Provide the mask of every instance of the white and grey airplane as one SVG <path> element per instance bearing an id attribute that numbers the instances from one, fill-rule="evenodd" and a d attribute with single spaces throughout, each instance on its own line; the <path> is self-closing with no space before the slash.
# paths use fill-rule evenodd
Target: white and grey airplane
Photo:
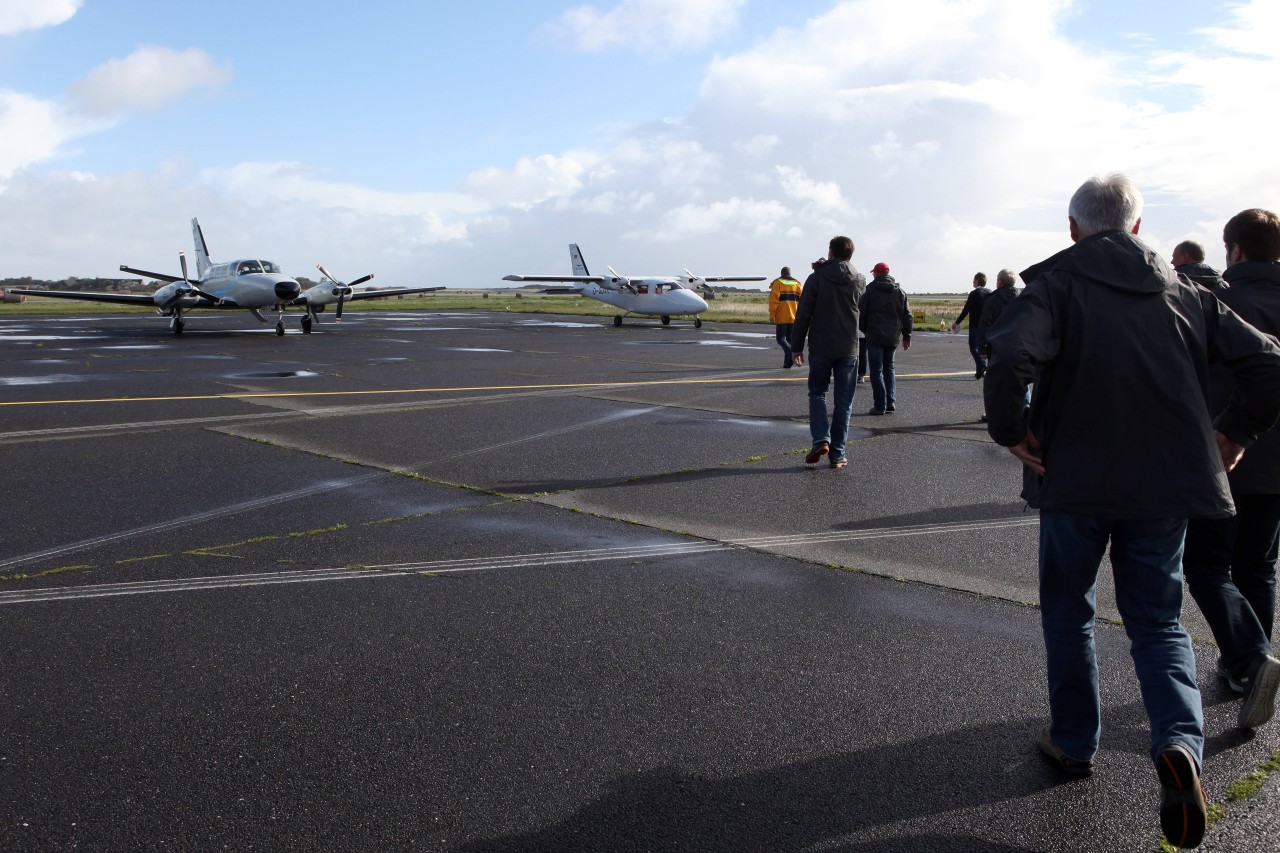
<path id="1" fill-rule="evenodd" d="M 693 315 L 695 329 L 702 326 L 700 314 L 708 309 L 708 304 L 697 291 L 701 289 L 709 291 L 708 282 L 735 282 L 764 281 L 766 277 L 697 276 L 686 269 L 684 276 L 663 276 L 627 277 L 619 275 L 609 266 L 607 276 L 590 274 L 577 244 L 569 244 L 573 274 L 564 276 L 546 275 L 506 275 L 503 280 L 517 282 L 565 282 L 570 286 L 558 288 L 546 288 L 544 292 L 581 294 L 621 309 L 624 313 L 613 318 L 613 326 L 621 326 L 624 317 L 633 314 L 659 317 L 664 325 L 669 324 L 672 317 Z"/>
<path id="2" fill-rule="evenodd" d="M 268 322 L 262 311 L 273 311 L 277 313 L 276 335 L 285 335 L 284 314 L 289 306 L 305 308 L 301 323 L 302 332 L 309 334 L 326 305 L 336 303 L 335 319 L 341 320 L 344 302 L 390 296 L 438 291 L 444 287 L 421 287 L 373 290 L 356 288 L 374 277 L 371 273 L 347 284 L 337 280 L 321 265 L 316 265 L 326 280 L 304 291 L 297 280 L 282 273 L 278 265 L 270 261 L 253 258 L 214 264 L 211 260 L 198 220 L 194 217 L 191 221 L 195 246 L 197 278 L 189 278 L 185 254 L 179 254 L 182 277 L 121 266 L 120 270 L 167 283 L 150 294 L 130 294 L 14 289 L 9 292 L 33 296 L 155 307 L 157 314 L 171 318 L 171 328 L 175 335 L 181 335 L 185 327 L 184 312 L 195 308 L 248 310 L 259 322 Z"/>

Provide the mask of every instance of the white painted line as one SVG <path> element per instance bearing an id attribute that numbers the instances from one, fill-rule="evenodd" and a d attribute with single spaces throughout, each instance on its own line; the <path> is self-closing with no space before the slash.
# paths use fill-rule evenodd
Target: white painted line
<path id="1" fill-rule="evenodd" d="M 778 537 L 758 537 L 720 542 L 705 540 L 582 550 L 374 565 L 357 568 L 330 568 L 167 580 L 128 582 L 85 586 L 0 592 L 0 606 L 135 595 L 272 585 L 395 578 L 424 574 L 438 574 L 528 568 L 625 560 L 640 560 L 685 556 L 739 549 L 767 549 L 893 537 L 946 534 L 1038 525 L 1038 515 L 1024 518 L 998 519 L 860 530 L 821 534 L 800 534 Z"/>

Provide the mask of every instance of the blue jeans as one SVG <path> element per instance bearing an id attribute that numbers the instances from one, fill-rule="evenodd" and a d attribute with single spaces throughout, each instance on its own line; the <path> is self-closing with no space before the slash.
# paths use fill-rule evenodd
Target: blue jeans
<path id="1" fill-rule="evenodd" d="M 894 364 L 895 347 L 872 345 L 866 346 L 870 372 L 870 383 L 872 387 L 874 410 L 885 411 L 887 404 L 894 404 L 896 387 Z"/>
<path id="2" fill-rule="evenodd" d="M 1184 567 L 1188 587 L 1212 630 L 1226 668 L 1237 677 L 1246 676 L 1248 667 L 1260 656 L 1272 653 L 1272 634 L 1275 610 L 1277 556 L 1280 551 L 1280 495 L 1234 495 L 1238 515 L 1224 519 L 1193 519 L 1188 526 Z"/>
<path id="3" fill-rule="evenodd" d="M 1181 563 L 1186 520 L 1118 520 L 1042 510 L 1040 520 L 1040 600 L 1046 653 L 1052 740 L 1069 758 L 1089 761 L 1097 751 L 1101 733 L 1099 685 L 1094 636 L 1097 571 L 1109 541 L 1116 599 L 1130 643 L 1130 649 L 1151 729 L 1151 758 L 1174 743 L 1185 747 L 1200 765 L 1203 751 L 1203 718 L 1191 640 L 1179 621 L 1183 596 Z"/>
<path id="4" fill-rule="evenodd" d="M 844 458 L 848 430 L 856 384 L 857 356 L 829 358 L 811 353 L 809 357 L 809 369 L 808 382 L 810 427 L 813 444 L 827 443 L 830 448 L 830 459 L 834 461 Z M 833 412 L 829 422 L 827 414 L 826 393 L 834 375 Z"/>

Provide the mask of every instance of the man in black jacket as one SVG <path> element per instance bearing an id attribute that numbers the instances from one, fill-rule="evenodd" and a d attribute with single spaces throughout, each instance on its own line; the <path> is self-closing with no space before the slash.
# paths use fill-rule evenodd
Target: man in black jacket
<path id="1" fill-rule="evenodd" d="M 982 379 L 986 369 L 987 361 L 984 347 L 980 345 L 979 330 L 984 302 L 991 293 L 990 289 L 986 287 L 987 277 L 985 273 L 977 272 L 973 279 L 973 288 L 967 297 L 961 313 L 950 327 L 954 333 L 967 316 L 969 321 L 968 332 L 968 344 L 975 363 L 975 379 Z"/>
<path id="2" fill-rule="evenodd" d="M 978 329 L 978 344 L 985 352 L 989 352 L 987 337 L 988 332 L 1011 302 L 1018 296 L 1019 292 L 1016 286 L 1018 279 L 1017 273 L 1010 269 L 1003 269 L 996 275 L 996 289 L 984 303 Z"/>
<path id="3" fill-rule="evenodd" d="M 1182 599 L 1182 547 L 1188 517 L 1228 517 L 1233 510 L 1225 472 L 1280 416 L 1280 347 L 1223 306 L 1210 291 L 1187 283 L 1137 237 L 1143 199 L 1127 176 L 1089 179 L 1071 198 L 1068 221 L 1074 245 L 1021 274 L 1027 286 L 986 335 L 992 351 L 984 386 L 990 435 L 1024 462 L 1030 475 L 1025 497 L 1040 509 L 1040 605 L 1046 652 L 1051 723 L 1039 740 L 1040 749 L 1066 773 L 1089 774 L 1102 732 L 1094 633 L 1096 573 L 1109 544 L 1116 596 L 1151 726 L 1151 754 L 1163 792 L 1160 813 L 1163 834 L 1177 847 L 1195 847 L 1202 839 L 1208 815 L 1199 777 L 1203 748 L 1203 718 L 1191 640 L 1179 621 Z M 1229 366 L 1239 392 L 1214 422 L 1208 400 L 1207 375 L 1210 361 Z M 1023 406 L 1028 383 L 1035 383 L 1030 408 Z"/>
<path id="4" fill-rule="evenodd" d="M 1176 245 L 1172 253 L 1170 261 L 1175 271 L 1184 276 L 1190 281 L 1215 291 L 1227 288 L 1227 283 L 1219 273 L 1205 262 L 1206 257 L 1204 247 L 1195 241 L 1186 240 Z"/>
<path id="5" fill-rule="evenodd" d="M 1230 688 L 1245 694 L 1238 716 L 1239 726 L 1254 729 L 1271 719 L 1280 682 L 1280 661 L 1275 657 L 1272 640 L 1276 595 L 1276 566 L 1280 540 L 1280 431 L 1273 430 L 1259 438 L 1228 476 L 1236 512 L 1235 517 L 1192 519 L 1188 528 L 1184 566 L 1188 586 L 1212 630 L 1220 652 L 1216 670 Z M 1223 274 L 1229 285 L 1217 293 L 1218 298 L 1254 327 L 1271 335 L 1280 334 L 1280 216 L 1268 210 L 1250 209 L 1235 215 L 1223 229 L 1228 264 Z M 1211 412 L 1227 410 L 1235 384 L 1230 372 L 1214 366 L 1209 375 Z"/>
<path id="6" fill-rule="evenodd" d="M 814 271 L 805 282 L 792 333 L 793 358 L 796 365 L 803 365 L 806 339 L 809 345 L 808 395 L 812 448 L 804 461 L 814 465 L 827 455 L 832 469 L 846 466 L 845 448 L 856 383 L 857 360 L 858 304 L 866 285 L 865 279 L 850 263 L 855 246 L 849 237 L 839 236 L 830 241 L 828 258 L 814 263 Z M 826 408 L 826 393 L 834 377 L 833 412 L 829 421 Z"/>
<path id="7" fill-rule="evenodd" d="M 868 414 L 882 415 L 896 411 L 896 390 L 894 356 L 900 341 L 905 351 L 910 348 L 913 320 L 907 300 L 899 285 L 890 273 L 890 267 L 882 262 L 873 267 L 873 279 L 867 287 L 859 303 L 860 329 L 865 335 L 874 404 Z"/>

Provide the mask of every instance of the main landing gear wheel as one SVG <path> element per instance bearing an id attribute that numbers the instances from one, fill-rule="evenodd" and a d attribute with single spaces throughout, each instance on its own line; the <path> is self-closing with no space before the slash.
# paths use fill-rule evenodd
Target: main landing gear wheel
<path id="1" fill-rule="evenodd" d="M 695 316 L 694 323 L 694 327 L 700 329 L 703 324 L 701 319 Z"/>
<path id="2" fill-rule="evenodd" d="M 173 331 L 175 335 L 180 335 L 183 333 L 184 325 L 184 321 L 180 320 L 174 320 L 173 327 Z"/>
<path id="3" fill-rule="evenodd" d="M 670 316 L 666 315 L 661 315 L 661 322 L 663 326 L 669 325 L 671 320 Z"/>
<path id="4" fill-rule="evenodd" d="M 312 321 L 310 315 L 304 315 L 301 320 L 301 327 L 304 334 L 310 334 L 312 331 Z"/>
<path id="5" fill-rule="evenodd" d="M 613 318 L 613 325 L 616 327 L 620 327 L 622 324 L 622 315 L 618 315 Z"/>
<path id="6" fill-rule="evenodd" d="M 276 329 L 276 336 L 283 336 L 285 333 L 285 326 L 283 320 L 277 322 Z"/>

